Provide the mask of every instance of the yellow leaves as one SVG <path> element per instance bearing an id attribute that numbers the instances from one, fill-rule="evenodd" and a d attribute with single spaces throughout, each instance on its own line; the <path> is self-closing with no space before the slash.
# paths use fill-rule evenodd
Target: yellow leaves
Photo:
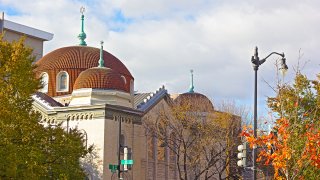
<path id="1" fill-rule="evenodd" d="M 275 178 L 275 180 L 286 180 L 286 178 L 279 176 L 278 177 L 278 173 L 276 173 L 277 175 Z"/>
<path id="2" fill-rule="evenodd" d="M 28 137 L 23 137 L 22 140 L 22 142 L 26 143 L 27 142 L 31 139 Z"/>

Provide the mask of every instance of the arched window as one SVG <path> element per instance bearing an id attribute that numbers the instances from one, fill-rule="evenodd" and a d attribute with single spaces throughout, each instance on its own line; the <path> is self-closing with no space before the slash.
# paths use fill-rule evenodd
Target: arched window
<path id="1" fill-rule="evenodd" d="M 148 158 L 153 159 L 155 158 L 155 144 L 154 146 L 155 142 L 155 138 L 151 135 L 147 135 L 147 142 Z"/>
<path id="2" fill-rule="evenodd" d="M 63 71 L 64 72 L 59 72 L 59 74 L 57 76 L 57 91 L 60 92 L 64 92 L 68 91 L 69 85 L 68 87 L 69 83 L 69 77 L 67 72 Z"/>
<path id="3" fill-rule="evenodd" d="M 48 75 L 45 71 L 44 73 L 42 73 L 40 77 L 41 77 L 41 82 L 43 87 L 42 88 L 41 90 L 40 88 L 40 92 L 47 93 L 48 91 L 49 76 Z"/>
<path id="4" fill-rule="evenodd" d="M 125 85 L 127 82 L 125 76 L 122 75 L 121 77 Z"/>
<path id="5" fill-rule="evenodd" d="M 130 82 L 130 94 L 133 95 L 134 95 L 134 81 L 132 79 Z"/>

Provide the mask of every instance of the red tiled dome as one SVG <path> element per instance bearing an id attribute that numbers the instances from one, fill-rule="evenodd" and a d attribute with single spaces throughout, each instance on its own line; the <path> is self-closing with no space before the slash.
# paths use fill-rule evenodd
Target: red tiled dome
<path id="1" fill-rule="evenodd" d="M 48 90 L 47 96 L 48 95 L 52 97 L 67 95 L 72 93 L 75 82 L 78 77 L 80 73 L 90 68 L 97 67 L 98 65 L 98 61 L 100 58 L 100 49 L 92 47 L 84 46 L 71 46 L 67 47 L 60 48 L 49 53 L 36 62 L 37 67 L 35 70 L 36 75 L 39 79 L 43 72 L 45 72 L 49 75 Z M 130 92 L 131 86 L 134 80 L 131 74 L 124 64 L 117 58 L 111 54 L 106 51 L 103 51 L 104 66 L 111 69 L 123 76 L 126 82 L 125 86 L 126 92 Z M 68 73 L 69 77 L 68 91 L 60 92 L 62 91 L 57 91 L 57 76 L 61 71 Z"/>
<path id="2" fill-rule="evenodd" d="M 86 69 L 98 66 L 98 61 L 100 58 L 100 49 L 92 47 L 84 46 L 70 46 L 66 47 L 60 48 L 49 53 L 42 58 L 36 63 L 38 67 L 37 67 L 36 71 L 41 71 L 57 69 Z M 123 75 L 127 75 L 133 77 L 129 71 L 126 67 L 121 61 L 111 54 L 104 50 L 103 54 L 104 62 L 105 66 L 110 68 L 114 70 Z"/>
<path id="3" fill-rule="evenodd" d="M 196 111 L 200 111 L 204 112 L 213 111 L 214 109 L 214 107 L 212 103 L 205 95 L 199 93 L 193 92 L 194 93 L 187 92 L 189 93 L 184 93 L 179 95 L 174 101 L 176 103 L 180 105 L 186 104 L 190 104 L 192 109 Z"/>
<path id="4" fill-rule="evenodd" d="M 120 74 L 113 70 L 109 68 L 101 67 L 94 67 L 96 68 L 91 68 L 84 71 L 80 73 L 80 74 L 76 80 L 73 88 L 74 90 L 83 88 L 104 89 L 112 89 L 117 90 L 126 91 L 124 79 L 122 78 Z"/>

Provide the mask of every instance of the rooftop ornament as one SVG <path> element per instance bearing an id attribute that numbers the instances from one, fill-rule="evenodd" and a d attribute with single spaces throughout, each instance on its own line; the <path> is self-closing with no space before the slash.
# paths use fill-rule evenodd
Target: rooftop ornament
<path id="1" fill-rule="evenodd" d="M 191 75 L 191 79 L 189 91 L 187 92 L 191 93 L 194 93 L 194 89 L 193 78 L 193 70 L 191 69 L 190 71 Z"/>
<path id="2" fill-rule="evenodd" d="M 105 42 L 101 41 L 100 44 L 101 44 L 100 53 L 100 58 L 98 63 L 99 63 L 98 67 L 106 67 L 104 66 L 103 53 L 103 43 Z"/>
<path id="3" fill-rule="evenodd" d="M 87 46 L 86 42 L 85 41 L 86 37 L 86 33 L 84 31 L 84 16 L 85 8 L 83 7 L 80 8 L 80 13 L 82 14 L 81 17 L 81 32 L 78 36 L 79 40 L 80 38 L 80 44 L 78 45 L 83 46 Z"/>

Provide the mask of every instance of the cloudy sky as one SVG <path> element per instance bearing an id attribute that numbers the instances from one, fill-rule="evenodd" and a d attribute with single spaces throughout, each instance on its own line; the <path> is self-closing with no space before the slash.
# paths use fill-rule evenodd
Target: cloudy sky
<path id="1" fill-rule="evenodd" d="M 259 55 L 261 59 L 274 51 L 286 54 L 289 71 L 284 81 L 290 83 L 294 76 L 299 60 L 301 71 L 313 79 L 319 71 L 320 61 L 320 1 L 316 0 L 242 0 L 101 0 L 0 0 L 0 11 L 4 11 L 6 19 L 53 33 L 55 39 L 45 43 L 45 54 L 60 47 L 78 44 L 77 36 L 80 31 L 80 14 L 79 10 L 82 5 L 86 8 L 85 17 L 85 31 L 87 35 L 87 42 L 89 46 L 99 47 L 100 40 L 105 40 L 105 49 L 120 59 L 128 68 L 135 78 L 135 86 L 137 91 L 144 92 L 154 91 L 162 85 L 166 86 L 170 93 L 182 93 L 188 90 L 190 79 L 190 69 L 194 70 L 195 91 L 205 94 L 215 102 L 219 102 L 223 99 L 234 100 L 241 104 L 251 106 L 253 102 L 253 92 L 254 72 L 250 61 L 255 46 L 259 46 Z M 260 112 L 265 112 L 265 97 L 275 95 L 269 85 L 274 86 L 276 78 L 276 70 L 275 64 L 279 57 L 273 55 L 259 70 L 258 75 Z"/>

